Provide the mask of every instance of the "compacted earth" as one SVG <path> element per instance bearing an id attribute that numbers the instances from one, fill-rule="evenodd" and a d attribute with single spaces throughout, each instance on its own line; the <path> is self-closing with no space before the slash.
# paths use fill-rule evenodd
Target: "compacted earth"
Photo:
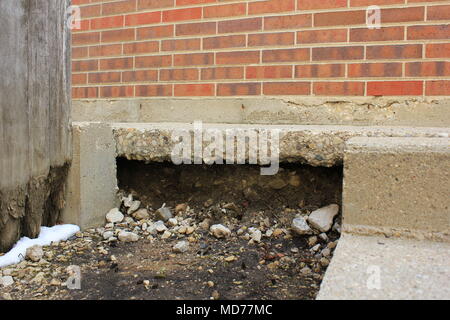
<path id="1" fill-rule="evenodd" d="M 0 269 L 0 299 L 183 299 L 231 300 L 238 299 L 314 299 L 318 292 L 322 278 L 331 258 L 339 236 L 339 217 L 335 217 L 333 227 L 326 232 L 285 222 L 296 218 L 307 219 L 312 210 L 285 208 L 283 214 L 288 220 L 282 221 L 262 210 L 242 219 L 228 213 L 237 210 L 235 204 L 206 201 L 200 211 L 182 203 L 171 208 L 165 207 L 155 210 L 130 196 L 122 198 L 121 207 L 112 210 L 107 214 L 105 227 L 80 232 L 67 241 L 62 241 L 43 248 L 35 248 L 29 251 L 25 260 L 18 264 Z M 216 222 L 217 210 L 223 213 L 221 220 Z"/>

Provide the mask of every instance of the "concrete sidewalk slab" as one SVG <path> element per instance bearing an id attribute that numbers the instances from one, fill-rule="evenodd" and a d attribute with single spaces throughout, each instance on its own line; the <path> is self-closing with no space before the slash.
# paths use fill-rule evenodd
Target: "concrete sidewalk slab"
<path id="1" fill-rule="evenodd" d="M 446 243 L 379 237 L 372 237 L 352 235 L 344 233 L 339 241 L 330 265 L 326 273 L 317 299 L 322 300 L 349 299 L 353 300 L 360 299 L 427 299 L 446 300 L 450 299 L 450 244 Z"/>

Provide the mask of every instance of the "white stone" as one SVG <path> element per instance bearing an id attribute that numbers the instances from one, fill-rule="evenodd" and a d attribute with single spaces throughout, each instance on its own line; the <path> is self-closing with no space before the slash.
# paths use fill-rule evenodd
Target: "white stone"
<path id="1" fill-rule="evenodd" d="M 262 235 L 261 231 L 257 229 L 255 230 L 251 233 L 251 239 L 255 242 L 259 243 L 261 241 Z"/>
<path id="2" fill-rule="evenodd" d="M 130 208 L 132 204 L 133 200 L 133 197 L 131 193 L 128 197 L 124 197 L 122 200 L 124 204 L 125 207 Z"/>
<path id="3" fill-rule="evenodd" d="M 312 232 L 311 228 L 309 226 L 304 217 L 298 217 L 292 220 L 292 230 L 299 235 L 304 235 L 311 234 Z"/>
<path id="4" fill-rule="evenodd" d="M 137 201 L 133 201 L 130 206 L 127 212 L 128 214 L 132 214 L 138 210 L 140 208 L 141 202 L 136 200 Z"/>
<path id="5" fill-rule="evenodd" d="M 164 207 L 159 209 L 158 209 L 155 214 L 156 214 L 156 219 L 162 220 L 162 221 L 166 222 L 173 217 L 172 210 L 171 212 L 170 208 Z"/>
<path id="6" fill-rule="evenodd" d="M 176 218 L 172 218 L 168 220 L 168 225 L 172 227 L 173 227 L 178 225 L 178 220 Z"/>
<path id="7" fill-rule="evenodd" d="M 103 237 L 106 241 L 107 240 L 114 236 L 114 232 L 112 231 L 107 231 L 103 233 Z"/>
<path id="8" fill-rule="evenodd" d="M 165 225 L 163 221 L 158 221 L 154 223 L 154 226 L 157 232 L 162 233 L 166 231 L 167 231 L 167 227 Z"/>
<path id="9" fill-rule="evenodd" d="M 173 248 L 173 252 L 178 253 L 183 253 L 187 251 L 188 251 L 189 247 L 189 243 L 186 241 L 179 241 Z"/>
<path id="10" fill-rule="evenodd" d="M 9 276 L 5 276 L 0 278 L 0 286 L 7 287 L 13 284 L 14 282 L 14 281 L 13 277 Z"/>
<path id="11" fill-rule="evenodd" d="M 172 233 L 168 231 L 165 231 L 161 237 L 161 239 L 167 239 L 171 237 L 172 235 Z"/>
<path id="12" fill-rule="evenodd" d="M 225 238 L 230 236 L 231 235 L 231 231 L 226 227 L 221 224 L 215 224 L 217 225 L 212 225 L 210 228 L 211 233 L 217 238 Z"/>
<path id="13" fill-rule="evenodd" d="M 322 232 L 327 232 L 332 228 L 333 222 L 334 217 L 338 214 L 339 210 L 339 206 L 336 204 L 331 204 L 331 205 L 321 208 L 312 212 L 308 218 L 308 222 L 310 226 Z"/>
<path id="14" fill-rule="evenodd" d="M 118 236 L 118 239 L 123 242 L 135 242 L 139 240 L 139 236 L 136 234 L 131 232 L 121 231 Z"/>
<path id="15" fill-rule="evenodd" d="M 34 262 L 37 262 L 43 257 L 44 253 L 42 247 L 38 245 L 34 245 L 34 246 L 27 248 L 26 253 L 26 258 Z"/>
<path id="16" fill-rule="evenodd" d="M 106 216 L 106 218 L 107 222 L 112 223 L 119 223 L 123 221 L 124 217 L 124 215 L 120 212 L 118 208 L 113 208 L 115 209 L 110 210 Z"/>

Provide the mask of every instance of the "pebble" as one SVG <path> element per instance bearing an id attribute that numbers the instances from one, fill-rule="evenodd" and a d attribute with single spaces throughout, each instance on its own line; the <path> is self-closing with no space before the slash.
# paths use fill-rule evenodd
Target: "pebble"
<path id="1" fill-rule="evenodd" d="M 107 222 L 112 223 L 119 223 L 123 221 L 124 217 L 124 215 L 120 212 L 118 208 L 113 208 L 115 209 L 110 210 L 106 216 L 106 218 Z"/>
<path id="2" fill-rule="evenodd" d="M 328 242 L 329 239 L 326 233 L 321 233 L 320 235 L 319 233 L 319 238 L 326 242 Z"/>
<path id="3" fill-rule="evenodd" d="M 44 255 L 44 253 L 42 247 L 38 245 L 33 245 L 35 246 L 29 247 L 26 251 L 26 258 L 34 262 L 38 262 Z"/>
<path id="4" fill-rule="evenodd" d="M 160 220 L 160 221 L 155 222 L 154 225 L 155 228 L 157 232 L 162 233 L 166 231 L 167 231 L 167 227 L 165 226 L 164 222 Z"/>
<path id="5" fill-rule="evenodd" d="M 212 281 L 208 281 L 207 283 L 208 287 L 212 288 L 213 286 L 214 288 L 215 283 Z"/>
<path id="6" fill-rule="evenodd" d="M 178 214 L 182 212 L 185 212 L 187 209 L 187 204 L 185 203 L 181 204 L 178 204 L 175 208 L 175 213 Z"/>
<path id="7" fill-rule="evenodd" d="M 296 234 L 300 235 L 304 235 L 311 234 L 312 232 L 311 228 L 309 226 L 304 217 L 298 217 L 292 220 L 292 229 Z"/>
<path id="8" fill-rule="evenodd" d="M 326 249 L 323 249 L 321 253 L 322 253 L 322 256 L 327 257 L 329 257 L 331 254 L 331 250 L 328 248 L 324 248 Z"/>
<path id="9" fill-rule="evenodd" d="M 311 248 L 312 251 L 317 252 L 320 248 L 320 244 L 317 244 Z"/>
<path id="10" fill-rule="evenodd" d="M 139 221 L 144 220 L 148 220 L 150 216 L 147 209 L 143 208 L 144 209 L 140 209 L 134 213 L 133 212 L 133 217 L 137 220 Z"/>
<path id="11" fill-rule="evenodd" d="M 131 207 L 131 206 L 133 202 L 133 198 L 132 194 L 129 194 L 128 197 L 126 197 L 122 198 L 122 199 L 124 206 L 128 208 Z"/>
<path id="12" fill-rule="evenodd" d="M 127 213 L 131 215 L 132 214 L 138 210 L 139 210 L 140 206 L 141 206 L 141 202 L 136 200 L 131 203 L 131 205 L 128 210 Z"/>
<path id="13" fill-rule="evenodd" d="M 226 262 L 232 262 L 237 260 L 236 256 L 232 255 L 233 256 L 230 256 L 226 258 L 225 259 Z"/>
<path id="14" fill-rule="evenodd" d="M 272 235 L 274 236 L 272 237 L 279 237 L 284 232 L 283 229 L 278 228 L 274 230 Z"/>
<path id="15" fill-rule="evenodd" d="M 230 236 L 231 234 L 231 230 L 221 224 L 217 224 L 212 226 L 211 226 L 210 230 L 213 235 L 217 238 L 225 238 Z"/>
<path id="16" fill-rule="evenodd" d="M 13 284 L 14 284 L 14 280 L 12 276 L 2 276 L 4 277 L 0 277 L 0 286 L 7 287 Z"/>
<path id="17" fill-rule="evenodd" d="M 262 235 L 261 231 L 257 229 L 255 231 L 254 229 L 252 233 L 251 231 L 251 239 L 255 242 L 259 243 L 261 241 Z"/>
<path id="18" fill-rule="evenodd" d="M 213 291 L 212 296 L 212 297 L 214 300 L 218 300 L 220 299 L 220 295 L 218 291 L 217 290 Z"/>
<path id="19" fill-rule="evenodd" d="M 102 235 L 105 240 L 107 240 L 114 236 L 114 232 L 112 231 L 107 231 L 102 234 L 104 235 Z"/>
<path id="20" fill-rule="evenodd" d="M 311 274 L 311 270 L 310 268 L 306 266 L 307 267 L 302 268 L 300 271 L 300 273 L 304 274 L 302 275 L 307 275 Z"/>
<path id="21" fill-rule="evenodd" d="M 327 258 L 324 257 L 320 259 L 320 264 L 324 267 L 328 266 L 330 262 Z"/>
<path id="22" fill-rule="evenodd" d="M 172 227 L 174 227 L 178 225 L 178 220 L 176 218 L 172 218 L 168 220 L 168 225 Z"/>
<path id="23" fill-rule="evenodd" d="M 188 251 L 189 247 L 189 243 L 186 241 L 179 241 L 173 248 L 173 252 L 178 253 L 183 253 L 187 251 Z"/>
<path id="24" fill-rule="evenodd" d="M 131 232 L 121 231 L 118 235 L 118 239 L 123 242 L 135 242 L 139 240 L 139 236 L 136 234 Z"/>
<path id="25" fill-rule="evenodd" d="M 159 209 L 158 209 L 155 214 L 156 215 L 156 219 L 161 220 L 165 222 L 174 217 L 173 216 L 172 211 L 169 209 L 171 208 L 163 207 Z"/>
<path id="26" fill-rule="evenodd" d="M 309 237 L 308 240 L 308 245 L 309 247 L 313 247 L 317 243 L 318 239 L 316 236 L 311 236 L 313 237 Z"/>
<path id="27" fill-rule="evenodd" d="M 172 233 L 168 231 L 165 231 L 161 237 L 161 239 L 169 239 L 172 235 Z"/>
<path id="28" fill-rule="evenodd" d="M 204 230 L 208 230 L 209 229 L 211 224 L 211 220 L 209 219 L 204 219 L 199 225 L 200 228 Z"/>
<path id="29" fill-rule="evenodd" d="M 332 228 L 333 222 L 334 217 L 338 214 L 339 210 L 339 206 L 336 204 L 331 204 L 331 205 L 324 207 L 314 211 L 310 214 L 308 218 L 308 222 L 310 226 L 322 232 L 327 232 Z"/>
<path id="30" fill-rule="evenodd" d="M 332 249 L 334 249 L 337 245 L 337 241 L 333 241 L 335 242 L 330 242 L 327 244 L 327 248 Z"/>

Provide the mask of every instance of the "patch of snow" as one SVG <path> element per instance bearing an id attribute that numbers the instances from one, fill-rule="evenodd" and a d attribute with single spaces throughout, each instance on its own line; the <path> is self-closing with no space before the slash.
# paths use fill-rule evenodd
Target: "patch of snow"
<path id="1" fill-rule="evenodd" d="M 30 247 L 35 245 L 44 246 L 48 246 L 53 242 L 64 241 L 68 239 L 80 231 L 79 227 L 75 225 L 58 225 L 53 227 L 41 227 L 41 231 L 38 238 L 32 239 L 25 237 L 21 238 L 16 244 L 9 252 L 2 256 L 0 256 L 0 268 L 11 265 L 19 263 L 24 260 L 26 254 L 26 250 Z"/>

